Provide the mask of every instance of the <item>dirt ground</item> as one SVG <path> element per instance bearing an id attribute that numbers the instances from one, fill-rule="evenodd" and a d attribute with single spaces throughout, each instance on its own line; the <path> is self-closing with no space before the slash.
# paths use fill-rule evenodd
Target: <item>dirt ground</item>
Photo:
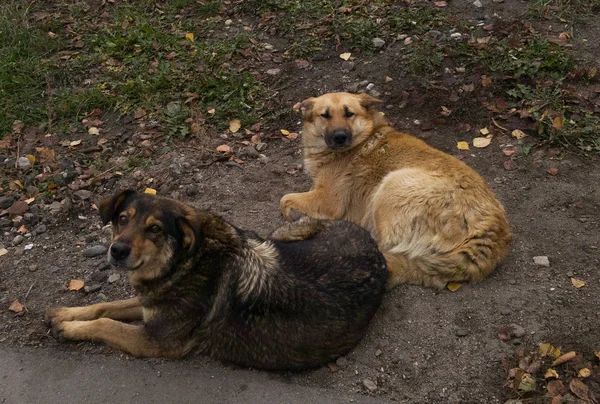
<path id="1" fill-rule="evenodd" d="M 297 391 L 309 397 L 333 397 L 341 402 L 390 401 L 412 403 L 502 403 L 515 395 L 505 384 L 507 375 L 501 358 L 513 358 L 519 347 L 531 352 L 542 342 L 580 353 L 589 362 L 600 349 L 600 214 L 600 165 L 595 158 L 582 158 L 564 151 L 533 145 L 532 153 L 519 155 L 507 170 L 503 150 L 517 142 L 508 134 L 495 136 L 489 148 L 457 151 L 456 142 L 473 138 L 459 124 L 422 126 L 435 119 L 446 96 L 433 88 L 423 94 L 399 74 L 392 45 L 368 64 L 359 63 L 349 72 L 336 52 L 328 49 L 312 59 L 312 69 L 297 69 L 293 61 L 276 66 L 283 70 L 275 80 L 286 85 L 279 97 L 288 107 L 309 96 L 350 88 L 365 80 L 376 85 L 384 102 L 382 107 L 398 129 L 415 134 L 434 146 L 463 160 L 485 178 L 505 207 L 515 237 L 506 261 L 483 283 L 463 286 L 455 292 L 431 290 L 413 286 L 400 286 L 388 293 L 364 341 L 344 359 L 334 365 L 300 373 L 246 372 L 197 355 L 180 361 L 134 360 L 107 347 L 91 343 L 59 343 L 52 338 L 41 318 L 46 307 L 60 305 L 83 305 L 130 296 L 133 292 L 124 275 L 106 266 L 105 254 L 85 258 L 85 249 L 110 243 L 92 204 L 121 187 L 152 188 L 220 215 L 238 226 L 266 235 L 282 223 L 278 200 L 286 193 L 308 190 L 311 182 L 303 171 L 300 138 L 291 141 L 280 136 L 266 140 L 265 158 L 258 158 L 242 144 L 214 135 L 208 141 L 209 149 L 228 142 L 240 156 L 248 154 L 243 165 L 213 161 L 211 156 L 202 155 L 191 145 L 182 143 L 152 158 L 148 166 L 126 176 L 115 176 L 90 188 L 93 195 L 75 196 L 53 212 L 41 206 L 32 220 L 41 220 L 30 237 L 13 246 L 16 230 L 8 225 L 1 230 L 0 243 L 9 252 L 0 258 L 0 354 L 34 361 L 36 356 L 69 370 L 84 363 L 117 370 L 123 379 L 151 369 L 164 369 L 161 383 L 147 383 L 145 388 L 158 393 L 180 378 L 202 375 L 202 382 L 210 383 L 211 378 L 225 386 L 237 383 L 236 377 L 252 377 L 252 388 L 279 391 Z M 495 13 L 508 19 L 519 15 L 523 4 L 509 0 L 503 3 L 485 2 L 480 10 L 467 1 L 451 2 L 447 11 L 465 18 L 484 19 Z M 583 58 L 599 55 L 597 27 L 589 25 L 575 30 Z M 295 402 L 291 397 L 244 395 L 233 389 L 221 392 L 227 401 L 259 402 L 267 397 L 276 402 Z M 498 327 L 515 323 L 525 331 L 506 343 L 498 337 Z M 85 279 L 86 285 L 100 287 L 96 292 L 66 291 L 70 279 Z M 474 110 L 468 121 L 475 129 L 489 124 L 486 111 Z M 126 382 L 93 372 L 73 381 L 81 385 L 93 382 L 94 377 L 106 377 L 106 384 Z M 135 133 L 136 126 L 113 121 L 112 132 L 121 136 Z M 300 131 L 299 118 L 291 114 L 281 117 L 280 127 Z M 19 314 L 5 309 L 16 298 L 27 308 Z M 534 265 L 534 256 L 548 256 L 549 266 Z M 597 358 L 594 363 L 596 380 L 589 385 L 598 398 Z M 373 392 L 365 388 L 364 379 L 375 381 L 377 387 Z M 574 288 L 571 277 L 585 282 L 585 287 Z M 17 397 L 0 391 L 1 401 Z M 52 374 L 51 364 L 44 369 Z"/>

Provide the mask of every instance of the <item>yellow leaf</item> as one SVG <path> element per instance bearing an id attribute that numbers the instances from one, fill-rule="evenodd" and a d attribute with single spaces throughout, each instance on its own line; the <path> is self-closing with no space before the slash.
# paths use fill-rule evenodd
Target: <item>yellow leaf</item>
<path id="1" fill-rule="evenodd" d="M 96 127 L 90 127 L 88 130 L 88 134 L 93 135 L 99 135 L 99 129 Z"/>
<path id="2" fill-rule="evenodd" d="M 459 141 L 458 143 L 457 141 L 457 148 L 460 150 L 469 150 L 469 144 L 467 142 L 463 141 Z"/>
<path id="3" fill-rule="evenodd" d="M 479 148 L 484 148 L 488 146 L 491 142 L 492 138 L 490 137 L 476 137 L 478 138 L 474 138 L 472 142 L 474 147 Z"/>
<path id="4" fill-rule="evenodd" d="M 13 183 L 19 187 L 20 189 L 24 189 L 24 187 L 22 183 L 18 180 L 15 180 Z"/>
<path id="5" fill-rule="evenodd" d="M 596 352 L 595 353 L 596 357 L 600 360 L 600 351 Z"/>
<path id="6" fill-rule="evenodd" d="M 557 378 L 558 380 L 559 376 L 558 374 L 554 369 L 550 368 L 549 368 L 544 375 L 544 379 L 555 378 Z"/>
<path id="7" fill-rule="evenodd" d="M 591 375 L 591 371 L 587 368 L 581 368 L 578 373 L 579 377 L 587 378 L 588 377 Z"/>
<path id="8" fill-rule="evenodd" d="M 288 136 L 290 133 L 289 131 L 284 129 L 280 129 L 280 131 L 284 136 Z"/>
<path id="9" fill-rule="evenodd" d="M 8 309 L 13 312 L 18 313 L 22 312 L 24 310 L 24 306 L 17 300 L 14 300 L 11 304 Z"/>
<path id="10" fill-rule="evenodd" d="M 5 248 L 0 248 L 0 256 L 6 255 L 8 252 L 9 251 Z"/>
<path id="11" fill-rule="evenodd" d="M 212 114 L 216 114 L 214 113 L 216 112 L 214 108 L 212 108 L 207 111 L 207 112 L 212 115 Z"/>
<path id="12" fill-rule="evenodd" d="M 82 280 L 72 279 L 74 280 L 70 280 L 68 288 L 68 290 L 75 291 L 79 290 L 83 288 L 85 284 L 86 283 Z"/>
<path id="13" fill-rule="evenodd" d="M 487 127 L 483 128 L 481 128 L 480 131 L 481 134 L 484 135 L 488 135 L 489 133 L 489 131 Z"/>
<path id="14" fill-rule="evenodd" d="M 567 362 L 571 360 L 576 357 L 576 353 L 575 351 L 571 351 L 559 356 L 554 362 L 553 360 L 552 366 L 557 366 L 563 363 Z"/>
<path id="15" fill-rule="evenodd" d="M 534 391 L 536 388 L 536 381 L 534 377 L 530 374 L 529 373 L 525 373 L 522 377 L 519 385 L 518 388 L 520 391 L 527 392 Z"/>
<path id="16" fill-rule="evenodd" d="M 528 135 L 522 131 L 518 129 L 516 129 L 512 131 L 512 136 L 516 138 L 517 139 L 522 139 Z"/>
<path id="17" fill-rule="evenodd" d="M 577 279 L 575 278 L 571 278 L 571 281 L 574 287 L 579 288 L 585 286 L 585 282 Z"/>
<path id="18" fill-rule="evenodd" d="M 76 146 L 80 144 L 81 144 L 82 140 L 80 138 L 79 140 L 71 141 L 69 144 L 69 146 L 74 147 L 72 146 Z"/>
<path id="19" fill-rule="evenodd" d="M 553 120 L 552 126 L 556 129 L 558 130 L 562 129 L 564 123 L 564 119 L 562 117 L 558 116 L 559 117 L 555 117 Z"/>
<path id="20" fill-rule="evenodd" d="M 155 189 L 151 188 L 145 188 L 144 193 L 154 195 L 158 194 L 157 193 L 157 191 Z"/>
<path id="21" fill-rule="evenodd" d="M 449 282 L 446 287 L 448 287 L 446 288 L 452 292 L 458 291 L 457 290 L 463 285 L 461 283 L 453 282 Z"/>
<path id="22" fill-rule="evenodd" d="M 190 32 L 185 35 L 185 38 L 191 41 L 192 42 L 194 42 L 194 34 Z"/>
<path id="23" fill-rule="evenodd" d="M 28 154 L 24 156 L 30 161 L 30 162 L 32 166 L 34 165 L 36 160 L 35 158 L 36 157 L 30 154 Z"/>
<path id="24" fill-rule="evenodd" d="M 229 130 L 233 133 L 237 132 L 240 129 L 241 125 L 240 121 L 238 119 L 234 119 L 229 122 Z"/>
<path id="25" fill-rule="evenodd" d="M 559 357 L 561 353 L 560 348 L 555 347 L 552 345 L 548 343 L 543 343 L 539 345 L 539 352 L 542 357 L 549 356 L 553 356 L 551 357 L 557 358 Z"/>
<path id="26" fill-rule="evenodd" d="M 346 61 L 351 57 L 351 53 L 347 52 L 349 53 L 343 53 L 339 55 L 340 58 Z"/>
<path id="27" fill-rule="evenodd" d="M 28 205 L 35 201 L 35 198 L 30 198 L 24 201 L 28 204 Z"/>

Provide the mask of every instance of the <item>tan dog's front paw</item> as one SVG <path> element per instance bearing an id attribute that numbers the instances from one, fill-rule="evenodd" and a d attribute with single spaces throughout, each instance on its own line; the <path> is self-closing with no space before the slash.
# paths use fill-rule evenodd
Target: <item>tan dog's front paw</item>
<path id="1" fill-rule="evenodd" d="M 50 308 L 46 310 L 45 315 L 45 320 L 48 325 L 53 327 L 58 324 L 66 321 L 81 320 L 90 320 L 94 319 L 98 317 L 94 310 L 88 306 L 86 307 L 62 307 Z"/>
<path id="2" fill-rule="evenodd" d="M 283 216 L 285 220 L 291 222 L 296 220 L 303 215 L 299 208 L 295 200 L 296 198 L 296 194 L 287 194 L 281 199 L 280 204 L 280 208 Z"/>

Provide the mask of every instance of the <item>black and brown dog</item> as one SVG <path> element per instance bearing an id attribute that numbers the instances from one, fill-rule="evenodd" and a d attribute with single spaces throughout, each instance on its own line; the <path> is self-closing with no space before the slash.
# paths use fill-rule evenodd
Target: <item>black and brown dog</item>
<path id="1" fill-rule="evenodd" d="M 388 276 L 385 260 L 367 231 L 352 223 L 306 218 L 279 228 L 266 240 L 251 232 L 240 230 L 219 217 L 171 199 L 125 191 L 100 203 L 100 213 L 104 223 L 113 222 L 113 242 L 109 251 L 109 262 L 116 267 L 128 270 L 129 278 L 140 296 L 127 300 L 81 307 L 50 308 L 46 312 L 46 318 L 57 336 L 64 339 L 101 341 L 136 356 L 179 358 L 194 349 L 217 358 L 244 366 L 268 369 L 298 369 L 322 365 L 348 353 L 364 335 L 370 321 L 381 302 Z M 144 320 L 139 325 L 122 322 Z"/>

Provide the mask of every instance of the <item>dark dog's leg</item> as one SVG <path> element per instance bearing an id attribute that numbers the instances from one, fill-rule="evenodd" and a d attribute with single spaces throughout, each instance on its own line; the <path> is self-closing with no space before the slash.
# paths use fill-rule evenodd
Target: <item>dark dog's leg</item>
<path id="1" fill-rule="evenodd" d="M 59 339 L 78 340 L 87 340 L 103 342 L 113 347 L 135 356 L 140 357 L 155 357 L 178 358 L 184 355 L 187 351 L 186 347 L 172 348 L 166 348 L 162 346 L 157 342 L 150 339 L 143 325 L 133 325 L 124 323 L 107 318 L 99 318 L 99 319 L 88 321 L 65 321 L 60 323 L 54 327 L 54 333 Z"/>
<path id="2" fill-rule="evenodd" d="M 80 307 L 60 307 L 47 309 L 45 315 L 46 321 L 53 326 L 65 321 L 71 321 L 75 320 L 84 321 L 93 320 L 101 318 L 108 318 L 116 320 L 122 320 L 126 321 L 141 320 L 143 317 L 142 305 L 139 297 L 129 299 Z"/>

